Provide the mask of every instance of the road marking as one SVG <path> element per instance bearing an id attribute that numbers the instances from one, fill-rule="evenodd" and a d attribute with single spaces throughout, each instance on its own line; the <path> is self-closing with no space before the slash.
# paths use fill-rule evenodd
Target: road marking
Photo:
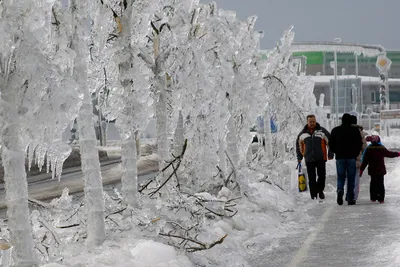
<path id="1" fill-rule="evenodd" d="M 311 245 L 315 240 L 318 234 L 324 227 L 324 225 L 332 211 L 335 205 L 330 205 L 326 210 L 323 215 L 319 221 L 319 224 L 318 224 L 316 229 L 308 236 L 306 240 L 299 249 L 296 254 L 291 261 L 287 266 L 288 267 L 298 267 L 304 258 L 306 258 Z"/>

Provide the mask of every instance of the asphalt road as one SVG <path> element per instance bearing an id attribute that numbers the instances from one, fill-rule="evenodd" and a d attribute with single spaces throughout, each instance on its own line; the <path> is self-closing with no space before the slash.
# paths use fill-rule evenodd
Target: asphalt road
<path id="1" fill-rule="evenodd" d="M 28 180 L 28 189 L 29 197 L 38 200 L 47 200 L 60 196 L 64 188 L 68 187 L 70 194 L 82 193 L 84 184 L 83 178 L 83 174 L 80 167 L 72 167 L 64 170 L 60 180 L 56 179 L 51 179 L 51 174 L 47 174 L 47 173 L 29 177 Z M 105 161 L 101 163 L 101 168 L 103 183 L 104 186 L 112 184 L 120 184 L 121 172 L 120 159 L 115 160 Z M 140 163 L 138 163 L 138 175 L 141 182 L 155 175 L 153 174 L 158 171 L 158 165 L 155 164 L 141 168 Z M 6 209 L 4 184 L 0 185 L 0 209 Z"/>

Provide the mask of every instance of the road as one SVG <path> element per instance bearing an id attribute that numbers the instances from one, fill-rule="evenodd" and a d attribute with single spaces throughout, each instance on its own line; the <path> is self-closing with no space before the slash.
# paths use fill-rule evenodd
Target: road
<path id="1" fill-rule="evenodd" d="M 378 266 L 391 267 L 400 266 L 400 257 L 399 253 L 400 245 L 400 194 L 386 187 L 387 194 L 384 204 L 372 203 L 369 199 L 369 176 L 365 175 L 361 180 L 361 191 L 359 200 L 355 206 L 348 206 L 346 202 L 343 206 L 337 206 L 336 201 L 336 192 L 326 192 L 326 200 L 323 204 L 316 201 L 308 200 L 306 217 L 311 217 L 304 223 L 300 224 L 300 228 L 286 237 L 279 240 L 273 240 L 279 244 L 272 249 L 266 249 L 271 244 L 259 244 L 257 249 L 261 253 L 253 254 L 249 260 L 252 267 L 345 267 L 374 267 Z M 330 176 L 326 178 L 328 184 L 336 185 L 336 176 Z M 393 168 L 394 160 L 388 160 L 389 164 Z"/>
<path id="2" fill-rule="evenodd" d="M 64 170 L 59 182 L 57 179 L 51 179 L 51 174 L 47 174 L 47 173 L 29 177 L 28 180 L 28 189 L 29 197 L 38 200 L 48 200 L 60 196 L 64 188 L 68 187 L 70 194 L 82 192 L 84 183 L 83 179 L 83 175 L 80 167 L 73 167 Z M 115 160 L 106 161 L 101 163 L 101 167 L 103 183 L 105 186 L 111 184 L 116 184 L 120 183 L 121 175 L 120 159 L 113 159 Z M 148 179 L 158 170 L 158 164 L 142 164 L 138 160 L 138 176 L 141 181 Z M 4 186 L 3 183 L 0 187 L 0 209 L 6 208 Z"/>

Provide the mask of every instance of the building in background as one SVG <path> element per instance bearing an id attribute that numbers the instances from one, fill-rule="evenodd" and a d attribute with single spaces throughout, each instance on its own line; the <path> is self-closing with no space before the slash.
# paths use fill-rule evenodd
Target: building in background
<path id="1" fill-rule="evenodd" d="M 379 72 L 376 67 L 377 57 L 368 57 L 360 56 L 356 57 L 353 53 L 338 53 L 337 57 L 339 92 L 339 107 L 340 113 L 351 111 L 356 103 L 358 112 L 365 113 L 366 109 L 369 108 L 376 112 L 380 112 L 380 86 L 381 82 Z M 323 92 L 325 96 L 325 106 L 331 106 L 332 102 L 331 90 L 332 82 L 334 79 L 334 71 L 330 63 L 334 61 L 334 52 L 293 52 L 293 58 L 305 63 L 303 68 L 306 74 L 311 76 L 315 83 L 314 92 L 317 100 Z M 400 109 L 400 51 L 386 51 L 386 55 L 392 62 L 391 67 L 388 74 L 390 109 Z"/>
<path id="2" fill-rule="evenodd" d="M 330 66 L 330 62 L 334 61 L 334 52 L 294 52 L 293 57 L 306 56 L 306 74 L 315 76 L 319 73 L 322 75 L 334 75 L 333 70 Z M 363 76 L 379 77 L 379 73 L 376 66 L 377 57 L 370 57 L 358 56 L 358 75 Z M 356 75 L 356 56 L 352 53 L 338 53 L 337 57 L 338 67 L 338 73 L 340 74 L 343 67 L 348 75 Z M 400 78 L 400 51 L 386 51 L 386 55 L 392 62 L 392 64 L 389 73 L 389 78 Z"/>

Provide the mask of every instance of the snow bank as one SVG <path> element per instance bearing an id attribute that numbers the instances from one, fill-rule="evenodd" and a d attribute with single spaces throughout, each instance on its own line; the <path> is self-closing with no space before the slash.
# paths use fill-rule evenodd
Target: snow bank
<path id="1" fill-rule="evenodd" d="M 170 246 L 150 240 L 140 240 L 135 243 L 128 239 L 121 239 L 117 241 L 106 241 L 100 248 L 93 252 L 82 251 L 86 249 L 77 246 L 74 250 L 64 251 L 64 255 L 66 260 L 65 265 L 66 266 L 93 267 L 107 267 L 111 266 L 126 267 L 192 267 L 193 265 L 185 255 L 178 255 L 174 248 Z M 56 263 L 50 263 L 43 266 L 47 267 L 61 267 L 65 266 Z"/>
<path id="2" fill-rule="evenodd" d="M 394 163 L 394 167 L 392 168 L 386 164 L 386 168 L 389 170 L 387 174 L 386 176 L 385 174 L 385 183 L 387 188 L 389 189 L 389 188 L 398 192 L 400 189 L 400 159 L 396 158 Z"/>
<path id="3" fill-rule="evenodd" d="M 134 259 L 132 260 L 133 266 L 142 267 L 188 267 L 193 266 L 186 256 L 178 256 L 175 251 L 173 247 L 160 243 L 155 242 L 151 240 L 142 240 L 138 242 L 135 248 L 130 251 Z"/>
<path id="4" fill-rule="evenodd" d="M 390 129 L 390 135 L 389 137 L 385 136 L 380 136 L 383 144 L 389 149 L 396 149 L 400 150 L 400 130 L 398 129 Z"/>

